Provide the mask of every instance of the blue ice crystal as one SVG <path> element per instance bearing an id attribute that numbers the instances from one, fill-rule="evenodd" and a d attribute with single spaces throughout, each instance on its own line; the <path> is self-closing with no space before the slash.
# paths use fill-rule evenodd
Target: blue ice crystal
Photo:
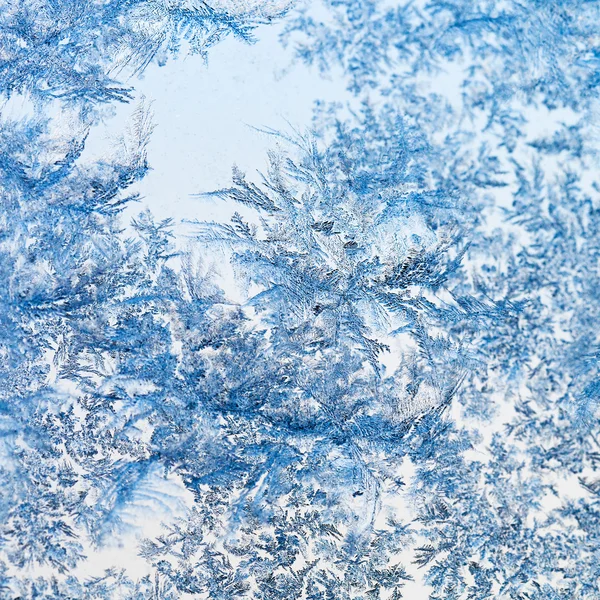
<path id="1" fill-rule="evenodd" d="M 600 586 L 600 189 L 597 182 L 600 79 L 600 3 L 592 0 L 317 0 L 301 3 L 213 0 L 5 0 L 0 3 L 0 335 L 0 599 L 168 600 L 189 599 L 326 600 L 424 598 L 432 600 L 599 600 Z M 211 48 L 228 37 L 249 43 L 274 26 L 294 58 L 327 78 L 334 72 L 346 89 L 335 104 L 317 98 L 307 133 L 263 129 L 274 140 L 264 174 L 248 174 L 234 166 L 230 186 L 197 196 L 198 202 L 221 202 L 233 210 L 230 221 L 190 216 L 191 243 L 182 244 L 176 222 L 143 211 L 129 221 L 137 183 L 150 171 L 147 154 L 154 127 L 149 103 L 139 102 L 111 155 L 91 159 L 86 152 L 90 134 L 133 97 L 146 68 L 197 53 L 209 62 Z M 215 256 L 227 256 L 240 301 L 209 266 Z"/>

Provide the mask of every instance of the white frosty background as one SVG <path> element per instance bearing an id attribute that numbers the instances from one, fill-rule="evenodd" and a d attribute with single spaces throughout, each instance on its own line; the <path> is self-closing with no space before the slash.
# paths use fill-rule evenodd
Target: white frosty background
<path id="1" fill-rule="evenodd" d="M 276 144 L 275 138 L 255 128 L 269 128 L 289 132 L 293 128 L 304 133 L 310 127 L 314 100 L 336 101 L 343 100 L 347 94 L 343 81 L 324 80 L 317 72 L 292 61 L 291 49 L 284 50 L 278 39 L 280 26 L 259 27 L 256 43 L 249 45 L 230 37 L 211 49 L 207 63 L 196 55 L 169 61 L 163 68 L 151 64 L 141 81 L 136 82 L 136 99 L 146 98 L 151 104 L 155 128 L 150 143 L 148 157 L 152 171 L 135 187 L 144 197 L 142 204 L 135 205 L 129 210 L 134 214 L 145 207 L 149 207 L 157 218 L 192 219 L 216 219 L 224 216 L 221 210 L 224 201 L 198 200 L 191 195 L 230 186 L 231 182 L 231 166 L 235 164 L 250 175 L 257 170 L 265 170 L 267 163 L 267 151 Z M 132 104 L 118 106 L 115 116 L 93 131 L 86 152 L 99 154 L 110 153 L 115 137 L 122 132 L 132 112 Z"/>

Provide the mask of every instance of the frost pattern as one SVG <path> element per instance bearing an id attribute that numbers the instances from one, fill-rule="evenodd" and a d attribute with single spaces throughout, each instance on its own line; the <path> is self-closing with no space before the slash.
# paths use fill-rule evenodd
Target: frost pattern
<path id="1" fill-rule="evenodd" d="M 0 311 L 0 470 L 0 592 L 4 598 L 174 599 L 187 598 L 326 599 L 428 597 L 432 599 L 600 599 L 598 433 L 599 207 L 597 182 L 598 2 L 568 0 L 384 2 L 369 0 L 329 0 L 292 9 L 284 4 L 131 1 L 79 2 L 6 2 L 0 15 L 0 91 L 5 101 L 19 97 L 33 101 L 30 116 L 1 118 Z M 343 74 L 350 94 L 335 105 L 317 103 L 310 135 L 271 132 L 285 149 L 269 154 L 269 172 L 254 178 L 234 167 L 231 187 L 210 194 L 238 208 L 230 223 L 193 221 L 195 248 L 176 253 L 172 221 L 157 222 L 147 210 L 124 227 L 122 209 L 137 198 L 128 189 L 148 171 L 146 151 L 153 130 L 150 112 L 142 102 L 112 160 L 85 161 L 86 137 L 105 107 L 131 99 L 136 74 L 180 51 L 202 54 L 228 34 L 250 42 L 253 28 L 279 19 L 298 60 Z M 136 514 L 157 515 L 179 513 L 136 549 L 149 574 L 141 577 L 115 564 L 99 577 L 84 572 L 115 541 L 137 532 Z M 214 252 L 229 256 L 245 301 L 230 301 L 208 264 Z"/>

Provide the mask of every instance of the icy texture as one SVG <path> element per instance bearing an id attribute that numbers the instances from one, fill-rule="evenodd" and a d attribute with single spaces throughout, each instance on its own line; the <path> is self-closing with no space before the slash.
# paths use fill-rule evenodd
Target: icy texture
<path id="1" fill-rule="evenodd" d="M 5 2 L 0 13 L 0 87 L 6 112 L 0 123 L 0 276 L 0 470 L 0 593 L 2 598 L 345 600 L 390 598 L 571 600 L 600 598 L 599 423 L 600 218 L 596 132 L 600 10 L 597 2 L 379 2 L 346 0 L 295 8 L 279 3 Z M 128 101 L 144 68 L 181 52 L 202 54 L 227 34 L 249 41 L 254 27 L 280 19 L 299 60 L 342 74 L 351 93 L 334 106 L 317 103 L 310 134 L 271 132 L 278 143 L 263 177 L 234 170 L 231 187 L 207 195 L 239 207 L 230 223 L 192 221 L 194 247 L 176 253 L 172 221 L 156 222 L 148 210 L 124 224 L 122 210 L 137 198 L 129 188 L 148 172 L 146 152 L 153 129 L 149 106 L 139 103 L 112 158 L 91 162 L 85 157 L 86 136 L 111 103 Z M 230 259 L 243 303 L 231 301 L 209 263 L 223 254 Z M 22 101 L 22 119 L 8 114 L 13 102 Z M 108 555 L 112 567 L 99 576 L 97 567 Z M 125 561 L 109 555 L 119 545 L 125 548 Z"/>

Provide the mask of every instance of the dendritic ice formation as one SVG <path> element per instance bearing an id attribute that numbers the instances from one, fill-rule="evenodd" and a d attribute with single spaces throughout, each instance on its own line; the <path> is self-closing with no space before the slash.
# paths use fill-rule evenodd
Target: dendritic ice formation
<path id="1" fill-rule="evenodd" d="M 589 0 L 316 0 L 297 5 L 277 1 L 4 0 L 0 4 L 0 272 L 0 598 L 59 600 L 283 599 L 600 600 L 600 338 L 600 189 L 597 184 L 600 69 L 600 2 Z M 263 27 L 277 27 L 296 60 L 344 79 L 348 93 L 333 105 L 317 101 L 309 134 L 271 131 L 277 144 L 264 175 L 248 175 L 234 167 L 231 187 L 207 194 L 237 208 L 230 222 L 204 222 L 189 215 L 194 242 L 181 251 L 172 220 L 158 221 L 146 210 L 127 224 L 122 213 L 137 198 L 134 184 L 146 175 L 153 124 L 149 106 L 139 102 L 112 158 L 91 160 L 86 155 L 87 136 L 117 103 L 133 100 L 137 78 L 149 65 L 187 54 L 207 56 L 211 47 L 229 35 L 250 43 Z M 231 299 L 210 264 L 215 253 L 229 257 L 242 302 Z"/>

